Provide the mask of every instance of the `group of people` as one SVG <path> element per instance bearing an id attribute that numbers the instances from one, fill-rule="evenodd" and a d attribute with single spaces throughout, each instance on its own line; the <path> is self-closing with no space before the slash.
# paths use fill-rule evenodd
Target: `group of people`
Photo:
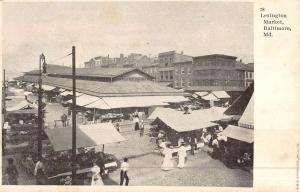
<path id="1" fill-rule="evenodd" d="M 163 153 L 164 157 L 163 162 L 161 166 L 161 169 L 165 171 L 166 171 L 170 170 L 174 168 L 173 153 L 175 152 L 173 147 L 172 149 L 170 144 L 166 144 L 166 146 L 163 150 Z M 181 143 L 179 148 L 176 150 L 178 155 L 178 162 L 177 167 L 180 168 L 184 168 L 185 166 L 186 159 L 187 155 L 187 152 L 186 147 L 184 143 Z"/>

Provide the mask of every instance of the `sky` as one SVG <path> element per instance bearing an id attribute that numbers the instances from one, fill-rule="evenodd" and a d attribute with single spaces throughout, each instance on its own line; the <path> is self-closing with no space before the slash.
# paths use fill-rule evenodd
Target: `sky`
<path id="1" fill-rule="evenodd" d="M 71 52 L 71 47 L 76 45 L 76 66 L 83 67 L 84 62 L 95 56 L 104 56 L 117 57 L 122 53 L 126 55 L 132 52 L 153 56 L 157 56 L 161 52 L 174 50 L 178 52 L 183 51 L 185 55 L 197 56 L 209 54 L 225 54 L 235 56 L 247 63 L 253 62 L 253 4 L 249 2 L 30 2 L 3 2 L 2 39 L 2 61 L 7 73 L 18 73 L 38 68 L 38 59 L 40 54 L 44 53 L 47 63 L 71 66 L 71 57 L 59 58 Z"/>

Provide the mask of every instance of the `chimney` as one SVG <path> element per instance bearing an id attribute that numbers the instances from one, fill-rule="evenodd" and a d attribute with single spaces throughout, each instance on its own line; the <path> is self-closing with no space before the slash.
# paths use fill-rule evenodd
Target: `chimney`
<path id="1" fill-rule="evenodd" d="M 242 63 L 242 59 L 240 59 L 241 64 Z"/>

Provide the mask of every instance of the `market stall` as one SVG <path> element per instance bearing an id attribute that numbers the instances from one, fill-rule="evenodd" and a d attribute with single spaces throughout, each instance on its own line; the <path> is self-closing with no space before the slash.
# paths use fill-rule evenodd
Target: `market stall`
<path id="1" fill-rule="evenodd" d="M 104 145 L 110 143 L 125 141 L 125 138 L 120 135 L 115 128 L 112 123 L 99 123 L 101 124 L 85 125 L 79 125 L 76 136 L 77 140 L 76 146 L 77 150 L 77 169 L 80 171 L 77 173 L 83 174 L 83 178 L 87 176 L 89 172 L 89 170 L 92 166 L 93 162 L 96 162 L 98 166 L 103 168 L 116 167 L 117 165 L 117 160 L 112 156 L 104 152 Z M 45 129 L 46 134 L 53 148 L 53 152 L 50 154 L 48 154 L 47 167 L 46 172 L 51 184 L 56 183 L 63 177 L 71 174 L 71 155 L 70 151 L 72 147 L 72 128 L 58 128 L 56 129 Z M 102 150 L 101 152 L 99 149 L 99 145 Z M 54 179 L 55 181 L 51 180 Z"/>

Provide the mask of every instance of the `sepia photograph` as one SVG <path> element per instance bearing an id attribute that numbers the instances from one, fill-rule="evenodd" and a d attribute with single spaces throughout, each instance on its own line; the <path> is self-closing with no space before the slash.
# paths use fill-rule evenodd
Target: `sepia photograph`
<path id="1" fill-rule="evenodd" d="M 132 2 L 128 1 L 104 2 L 21 2 L 2 2 L 2 185 L 48 185 L 127 186 L 186 186 L 209 187 L 253 187 L 254 138 L 254 2 L 215 1 L 173 2 L 156 1 L 152 2 Z"/>

